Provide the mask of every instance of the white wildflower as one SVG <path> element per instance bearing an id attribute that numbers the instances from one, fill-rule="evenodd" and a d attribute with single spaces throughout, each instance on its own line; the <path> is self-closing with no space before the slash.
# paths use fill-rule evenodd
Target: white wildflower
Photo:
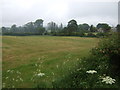
<path id="1" fill-rule="evenodd" d="M 7 70 L 7 72 L 10 72 L 10 70 Z"/>
<path id="2" fill-rule="evenodd" d="M 17 76 L 18 79 L 20 76 Z"/>
<path id="3" fill-rule="evenodd" d="M 64 65 L 66 62 L 63 62 Z"/>
<path id="4" fill-rule="evenodd" d="M 111 84 L 115 83 L 116 80 L 111 78 L 110 76 L 106 76 L 105 78 L 101 78 L 103 79 L 102 82 L 105 82 L 107 84 Z"/>
<path id="5" fill-rule="evenodd" d="M 57 68 L 60 66 L 56 65 Z"/>
<path id="6" fill-rule="evenodd" d="M 93 74 L 98 72 L 94 70 L 90 70 L 85 72 L 88 73 Z"/>
<path id="7" fill-rule="evenodd" d="M 41 73 L 37 74 L 37 76 L 44 76 L 46 74 L 44 73 Z"/>
<path id="8" fill-rule="evenodd" d="M 77 58 L 77 62 L 79 59 L 80 58 Z"/>
<path id="9" fill-rule="evenodd" d="M 12 88 L 15 88 L 15 86 L 12 86 Z"/>
<path id="10" fill-rule="evenodd" d="M 51 73 L 54 75 L 54 72 Z"/>
<path id="11" fill-rule="evenodd" d="M 2 85 L 3 89 L 5 87 L 5 83 L 3 83 Z"/>
<path id="12" fill-rule="evenodd" d="M 19 71 L 16 71 L 16 73 L 19 73 Z"/>
<path id="13" fill-rule="evenodd" d="M 20 78 L 21 81 L 24 81 L 22 80 L 24 79 Z"/>
<path id="14" fill-rule="evenodd" d="M 106 74 L 103 74 L 103 76 L 106 76 Z"/>
<path id="15" fill-rule="evenodd" d="M 16 73 L 20 74 L 22 73 L 18 71 Z"/>
<path id="16" fill-rule="evenodd" d="M 52 81 L 54 82 L 56 80 L 53 79 Z"/>
<path id="17" fill-rule="evenodd" d="M 42 59 L 40 58 L 39 56 L 38 60 Z"/>
<path id="18" fill-rule="evenodd" d="M 13 70 L 9 71 L 12 73 L 15 71 Z"/>
<path id="19" fill-rule="evenodd" d="M 80 68 L 78 69 L 76 70 L 79 71 L 82 69 Z"/>
<path id="20" fill-rule="evenodd" d="M 68 62 L 70 60 L 68 59 L 66 62 Z"/>
<path id="21" fill-rule="evenodd" d="M 37 64 L 34 65 L 37 66 Z"/>
<path id="22" fill-rule="evenodd" d="M 13 80 L 14 82 L 14 77 Z"/>
<path id="23" fill-rule="evenodd" d="M 39 71 L 39 69 L 35 70 L 38 71 Z"/>
<path id="24" fill-rule="evenodd" d="M 8 77 L 5 78 L 8 79 Z"/>
<path id="25" fill-rule="evenodd" d="M 18 73 L 21 74 L 21 72 Z"/>

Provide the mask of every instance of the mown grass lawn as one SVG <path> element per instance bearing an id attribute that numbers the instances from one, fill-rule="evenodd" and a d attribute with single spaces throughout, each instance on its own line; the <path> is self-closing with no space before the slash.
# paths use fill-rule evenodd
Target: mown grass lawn
<path id="1" fill-rule="evenodd" d="M 20 87 L 29 88 L 33 88 L 37 86 L 38 83 L 41 87 L 53 88 L 52 87 L 52 82 L 53 82 L 60 79 L 69 73 L 71 69 L 73 69 L 76 65 L 78 60 L 80 60 L 80 58 L 87 56 L 90 49 L 96 45 L 99 39 L 95 38 L 91 38 L 73 37 L 67 37 L 61 36 L 63 37 L 55 36 L 3 36 L 2 39 L 2 63 L 3 77 L 2 75 L 3 82 L 3 86 L 8 87 L 17 87 L 22 88 Z M 46 75 L 42 76 L 38 76 L 40 77 L 34 76 L 36 72 L 36 74 L 40 73 L 44 73 Z"/>

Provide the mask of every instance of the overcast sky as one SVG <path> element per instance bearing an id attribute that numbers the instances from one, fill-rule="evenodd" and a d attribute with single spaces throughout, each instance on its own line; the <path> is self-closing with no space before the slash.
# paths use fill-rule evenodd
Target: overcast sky
<path id="1" fill-rule="evenodd" d="M 28 22 L 33 21 L 33 22 L 38 19 L 43 19 L 44 21 L 44 26 L 46 26 L 48 22 L 53 21 L 57 23 L 58 24 L 62 23 L 67 26 L 67 22 L 72 19 L 74 19 L 76 20 L 78 24 L 83 23 L 93 24 L 95 25 L 98 23 L 108 23 L 115 26 L 118 22 L 118 0 L 2 0 L 2 2 L 0 3 L 2 7 L 2 26 L 10 26 L 14 24 L 15 24 L 18 26 L 23 25 Z"/>

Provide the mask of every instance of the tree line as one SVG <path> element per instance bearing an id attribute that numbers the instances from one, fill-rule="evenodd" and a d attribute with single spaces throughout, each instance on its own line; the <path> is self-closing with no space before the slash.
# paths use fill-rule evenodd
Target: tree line
<path id="1" fill-rule="evenodd" d="M 59 25 L 54 22 L 49 22 L 46 27 L 43 27 L 43 22 L 45 22 L 41 19 L 38 19 L 34 22 L 29 22 L 26 24 L 22 26 L 17 27 L 17 25 L 15 25 L 15 24 L 10 27 L 2 27 L 2 35 L 46 35 L 61 36 L 85 36 L 85 33 L 87 33 L 87 36 L 91 36 L 93 37 L 96 35 L 92 33 L 97 32 L 98 35 L 102 35 L 111 31 L 118 32 L 119 32 L 120 28 L 120 27 L 119 23 L 116 27 L 111 27 L 109 24 L 105 23 L 98 23 L 96 26 L 87 24 L 88 23 L 78 24 L 77 25 L 77 21 L 73 19 L 68 22 L 67 26 L 64 26 L 62 23 Z"/>

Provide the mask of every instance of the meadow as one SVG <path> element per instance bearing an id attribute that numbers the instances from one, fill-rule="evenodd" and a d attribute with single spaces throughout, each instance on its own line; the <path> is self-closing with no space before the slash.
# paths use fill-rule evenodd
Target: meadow
<path id="1" fill-rule="evenodd" d="M 89 50 L 97 45 L 97 44 L 99 40 L 98 38 L 88 38 L 82 37 L 62 36 L 3 36 L 2 39 L 2 72 L 3 76 L 2 77 L 3 83 L 3 87 L 7 87 L 7 88 L 11 87 L 16 88 L 32 88 L 37 87 L 38 83 L 43 89 L 44 87 L 51 88 L 52 88 L 52 83 L 57 80 L 59 80 L 66 76 L 66 75 L 70 73 L 70 71 L 76 67 L 77 63 L 77 61 L 82 60 L 80 59 L 89 55 Z"/>

